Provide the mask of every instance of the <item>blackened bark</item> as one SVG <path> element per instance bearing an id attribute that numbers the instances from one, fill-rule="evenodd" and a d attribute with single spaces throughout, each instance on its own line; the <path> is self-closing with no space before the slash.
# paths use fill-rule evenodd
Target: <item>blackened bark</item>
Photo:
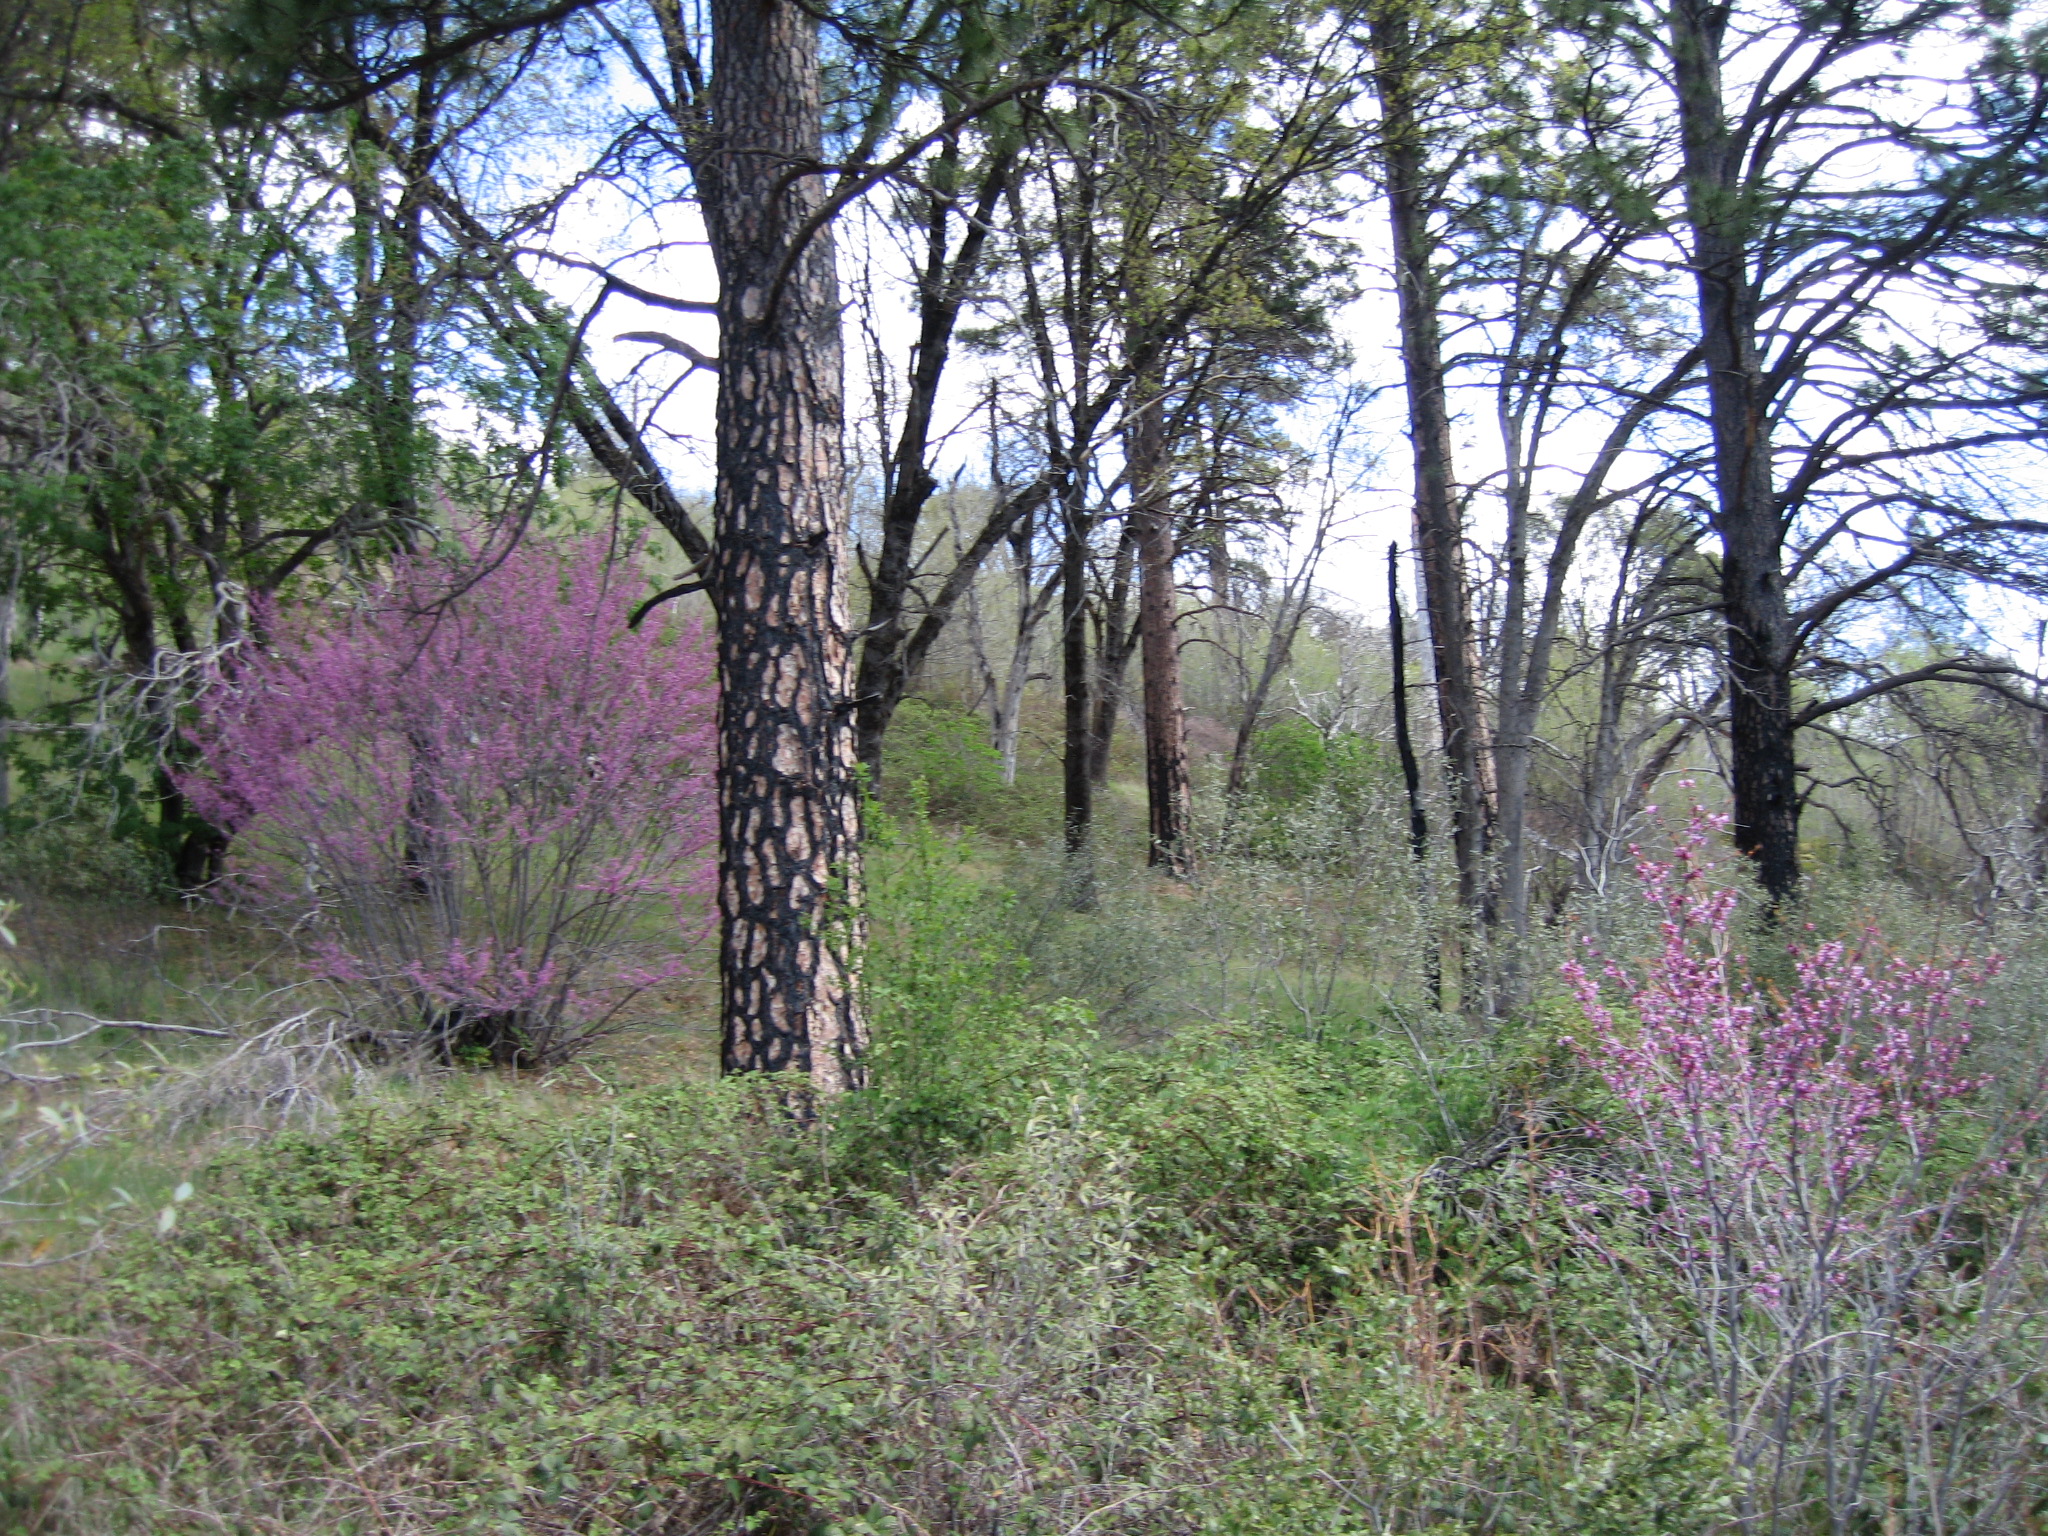
<path id="1" fill-rule="evenodd" d="M 1396 744 L 1408 810 L 1410 850 L 1417 862 L 1427 861 L 1428 825 L 1422 798 L 1419 766 L 1413 744 L 1406 679 L 1407 655 L 1404 621 L 1399 597 L 1398 544 L 1390 544 L 1388 555 L 1389 634 L 1392 674 L 1392 703 Z"/>
<path id="2" fill-rule="evenodd" d="M 0 818 L 11 808 L 12 781 L 8 739 L 12 730 L 11 653 L 15 634 L 20 590 L 25 562 L 21 548 L 11 532 L 0 534 L 0 546 L 5 548 L 6 576 L 0 586 Z"/>
<path id="3" fill-rule="evenodd" d="M 1063 715 L 1063 829 L 1068 868 L 1067 901 L 1076 910 L 1089 910 L 1094 904 L 1091 843 L 1093 803 L 1091 768 L 1091 674 L 1087 629 L 1086 584 L 1088 545 L 1093 519 L 1078 503 L 1081 495 L 1079 477 L 1072 477 L 1065 497 L 1060 596 Z"/>
<path id="4" fill-rule="evenodd" d="M 1107 784 L 1110 754 L 1117 720 L 1124 700 L 1124 685 L 1129 663 L 1138 646 L 1138 629 L 1130 620 L 1131 589 L 1135 566 L 1135 535 L 1128 519 L 1120 531 L 1109 587 L 1100 613 L 1096 645 L 1088 747 L 1090 780 L 1099 789 Z"/>
<path id="5" fill-rule="evenodd" d="M 1673 0 L 1669 21 L 1703 351 L 1707 374 L 1716 495 L 1716 529 L 1722 545 L 1720 592 L 1727 635 L 1734 835 L 1738 847 L 1755 861 L 1761 883 L 1774 903 L 1795 893 L 1798 882 L 1798 803 L 1791 676 L 1795 648 L 1783 566 L 1784 525 L 1774 493 L 1769 395 L 1757 358 L 1758 300 L 1748 272 L 1742 147 L 1726 121 L 1720 76 L 1726 9 L 1702 0 Z"/>
<path id="6" fill-rule="evenodd" d="M 915 535 L 925 507 L 938 485 L 929 465 L 932 420 L 959 315 L 979 267 L 988 234 L 1010 177 L 1015 157 L 1005 151 L 989 163 L 957 249 L 947 247 L 954 201 L 936 193 L 929 195 L 925 264 L 919 283 L 920 334 L 914 350 L 903 424 L 893 453 L 881 516 L 880 541 L 868 584 L 867 607 L 855 687 L 857 752 L 873 787 L 881 781 L 884 733 L 915 672 L 906 613 L 915 568 Z M 970 576 L 1000 539 L 1001 533 L 962 550 L 961 562 L 971 559 Z M 957 148 L 949 146 L 948 158 L 957 162 Z"/>
<path id="7" fill-rule="evenodd" d="M 178 785 L 169 759 L 180 749 L 175 727 L 175 701 L 158 681 L 158 610 L 153 588 L 155 557 L 150 538 L 95 494 L 86 503 L 94 551 L 113 592 L 125 663 L 140 694 L 140 711 L 154 738 L 148 745 L 160 758 L 151 778 L 157 818 L 154 840 L 180 891 L 195 892 L 218 875 L 226 838 L 191 810 Z"/>
<path id="8" fill-rule="evenodd" d="M 792 257 L 792 243 L 820 202 L 821 105 L 816 21 L 789 0 L 713 0 L 708 121 L 691 143 L 692 164 L 720 282 L 721 364 L 716 430 L 716 540 L 709 571 L 718 598 L 722 1065 L 725 1072 L 789 1070 L 806 1074 L 814 1090 L 826 1095 L 863 1086 L 865 1033 L 856 991 L 860 944 L 859 799 L 852 730 L 849 626 L 846 613 L 842 349 L 835 258 L 829 230 L 820 230 Z"/>
<path id="9" fill-rule="evenodd" d="M 1490 812 L 1491 762 L 1478 692 L 1478 666 L 1462 552 L 1462 516 L 1454 493 L 1452 446 L 1428 210 L 1427 170 L 1413 79 L 1411 22 L 1391 8 L 1379 7 L 1370 24 L 1376 88 L 1383 109 L 1380 152 L 1388 197 L 1415 489 L 1414 519 L 1436 683 L 1440 726 L 1452 801 L 1452 841 L 1461 907 L 1475 911 L 1483 896 L 1482 869 Z"/>
<path id="10" fill-rule="evenodd" d="M 1419 765 L 1413 742 L 1407 687 L 1407 645 L 1399 585 L 1399 543 L 1390 543 L 1388 558 L 1389 637 L 1395 738 L 1408 810 L 1410 852 L 1420 872 L 1426 908 L 1434 904 L 1428 900 L 1428 823 L 1423 801 Z M 1426 990 L 1441 1010 L 1446 1004 L 1441 948 L 1431 930 L 1431 921 L 1426 915 L 1424 927 L 1424 969 Z"/>
<path id="11" fill-rule="evenodd" d="M 2036 704 L 2026 724 L 2034 754 L 2037 777 L 2037 791 L 2030 817 L 2030 837 L 2026 860 L 2028 887 L 2023 903 L 2024 910 L 2037 911 L 2048 896 L 2048 702 L 2037 688 Z"/>
<path id="12" fill-rule="evenodd" d="M 1139 571 L 1139 617 L 1145 733 L 1150 865 L 1182 879 L 1194 872 L 1190 834 L 1191 794 L 1179 659 L 1177 586 L 1175 581 L 1176 529 L 1167 492 L 1167 449 L 1163 410 L 1155 389 L 1141 386 L 1136 394 L 1142 402 L 1128 435 L 1128 460 L 1133 492 L 1131 522 Z"/>

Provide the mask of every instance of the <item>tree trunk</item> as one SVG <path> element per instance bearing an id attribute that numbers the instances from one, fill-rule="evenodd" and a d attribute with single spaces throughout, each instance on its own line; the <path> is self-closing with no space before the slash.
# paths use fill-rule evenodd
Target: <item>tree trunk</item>
<path id="1" fill-rule="evenodd" d="M 1382 105 L 1381 149 L 1389 205 L 1415 488 L 1416 543 L 1422 572 L 1441 730 L 1452 801 L 1452 839 L 1461 907 L 1474 912 L 1483 896 L 1482 871 L 1491 802 L 1491 765 L 1478 693 L 1478 666 L 1463 565 L 1461 513 L 1453 492 L 1452 440 L 1446 393 L 1419 111 L 1412 95 L 1409 22 L 1382 7 L 1371 23 L 1376 89 Z"/>
<path id="2" fill-rule="evenodd" d="M 368 459 L 359 512 L 365 522 L 390 522 L 407 548 L 419 538 L 421 480 L 426 467 L 421 454 L 417 369 L 425 308 L 425 213 L 430 179 L 439 150 L 437 125 L 440 89 L 435 72 L 427 71 L 418 84 L 408 142 L 401 145 L 368 126 L 368 107 L 355 108 L 347 149 L 356 251 L 355 308 L 343 331 L 357 405 L 367 427 Z M 387 157 L 400 182 L 397 201 L 387 215 L 384 170 L 378 159 Z M 431 43 L 439 20 L 429 16 L 426 28 Z"/>
<path id="3" fill-rule="evenodd" d="M 1725 120 L 1720 69 L 1726 11 L 1700 0 L 1672 0 L 1670 28 L 1703 351 L 1707 374 L 1716 495 L 1716 529 L 1722 544 L 1720 591 L 1727 637 L 1734 836 L 1738 847 L 1755 861 L 1763 888 L 1774 904 L 1795 893 L 1798 882 L 1798 804 L 1791 686 L 1793 632 L 1783 574 L 1783 524 L 1775 502 L 1768 390 L 1759 365 L 1757 343 L 1758 303 L 1747 269 L 1742 149 Z"/>
<path id="4" fill-rule="evenodd" d="M 1203 547 L 1211 603 L 1219 607 L 1226 605 L 1231 601 L 1231 561 L 1227 525 L 1222 519 L 1213 519 L 1206 524 L 1203 531 Z"/>
<path id="5" fill-rule="evenodd" d="M 1436 934 L 1434 905 L 1428 868 L 1428 823 L 1423 801 L 1418 760 L 1413 745 L 1407 687 L 1407 645 L 1400 597 L 1398 543 L 1389 543 L 1388 556 L 1389 638 L 1394 732 L 1408 810 L 1410 852 L 1419 872 L 1424 910 L 1422 929 L 1425 987 L 1438 1010 L 1446 1006 L 1441 945 Z"/>
<path id="6" fill-rule="evenodd" d="M 860 944 L 859 797 L 850 706 L 850 640 L 846 604 L 842 346 L 834 250 L 828 229 L 818 229 L 799 252 L 792 248 L 822 200 L 820 85 L 816 20 L 788 0 L 713 0 L 709 120 L 692 145 L 692 163 L 720 281 L 721 365 L 716 428 L 716 543 L 709 573 L 718 598 L 722 1066 L 725 1072 L 790 1070 L 804 1074 L 823 1095 L 863 1086 L 865 1035 L 856 989 Z"/>
<path id="7" fill-rule="evenodd" d="M 1139 572 L 1139 621 L 1144 712 L 1150 865 L 1180 879 L 1193 871 L 1190 837 L 1191 793 L 1179 660 L 1177 585 L 1175 581 L 1176 533 L 1167 493 L 1168 458 L 1162 409 L 1156 388 L 1140 386 L 1135 397 L 1143 403 L 1132 424 L 1127 451 L 1133 498 L 1130 518 Z"/>
<path id="8" fill-rule="evenodd" d="M 1031 554 L 1036 532 L 1036 516 L 1024 520 L 1010 536 L 1016 608 L 1013 648 L 998 698 L 993 710 L 992 743 L 1001 758 L 1003 784 L 1015 786 L 1021 734 L 1021 714 L 1024 694 L 1030 680 L 1037 631 L 1061 583 L 1061 569 L 1056 565 L 1043 584 L 1034 589 L 1034 565 Z"/>
<path id="9" fill-rule="evenodd" d="M 1417 863 L 1426 862 L 1428 850 L 1428 823 L 1422 798 L 1419 766 L 1413 746 L 1407 690 L 1407 649 L 1398 580 L 1398 544 L 1390 544 L 1388 554 L 1389 636 L 1392 677 L 1392 703 L 1395 737 L 1408 811 L 1410 851 Z"/>
<path id="10" fill-rule="evenodd" d="M 1532 626 L 1527 603 L 1530 488 L 1526 474 L 1518 472 L 1510 489 L 1510 568 L 1501 647 L 1498 726 L 1494 743 L 1497 779 L 1495 823 L 1498 853 L 1495 922 L 1511 934 L 1498 999 L 1509 1009 L 1527 1002 L 1528 981 L 1519 947 L 1530 929 L 1528 809 L 1538 727 L 1551 687 L 1551 661 L 1564 612 L 1579 542 L 1604 500 L 1608 479 L 1643 425 L 1692 375 L 1699 357 L 1696 350 L 1679 359 L 1612 424 L 1603 443 L 1558 516 Z M 1622 601 L 1636 534 L 1632 533 L 1616 588 L 1616 602 Z M 1524 452 L 1518 427 L 1503 432 L 1513 462 Z"/>
<path id="11" fill-rule="evenodd" d="M 1484 911 L 1495 936 L 1492 1010 L 1497 1018 L 1510 1014 L 1527 1000 L 1524 945 L 1529 930 L 1528 799 L 1538 721 L 1547 684 L 1547 661 L 1534 654 L 1544 648 L 1528 631 L 1531 488 L 1524 461 L 1523 423 L 1503 396 L 1499 417 L 1505 456 L 1506 572 L 1497 663 L 1496 729 L 1490 758 L 1495 773 L 1494 828 L 1498 865 Z M 1559 548 L 1567 536 L 1561 528 Z"/>
<path id="12" fill-rule="evenodd" d="M 2026 865 L 2028 883 L 2023 908 L 2030 913 L 2039 910 L 2048 894 L 2048 700 L 2042 700 L 2037 688 L 2037 704 L 2025 724 L 2034 753 L 2037 791 L 2031 810 Z"/>
<path id="13" fill-rule="evenodd" d="M 1065 497 L 1060 596 L 1063 711 L 1063 829 L 1067 862 L 1067 902 L 1075 911 L 1091 910 L 1094 904 L 1091 838 L 1093 805 L 1091 705 L 1091 673 L 1087 631 L 1086 574 L 1091 516 L 1078 504 L 1086 491 L 1078 474 L 1069 478 Z"/>
<path id="14" fill-rule="evenodd" d="M 1120 532 L 1108 594 L 1102 611 L 1096 647 L 1089 744 L 1089 770 L 1092 784 L 1099 789 L 1107 784 L 1110 754 L 1116 723 L 1124 701 L 1124 682 L 1131 658 L 1138 645 L 1138 630 L 1129 617 L 1132 577 L 1135 570 L 1135 532 L 1128 518 Z"/>
<path id="15" fill-rule="evenodd" d="M 6 571 L 4 588 L 0 588 L 0 819 L 11 809 L 11 763 L 8 753 L 13 725 L 11 689 L 11 655 L 18 618 L 19 596 L 25 561 L 20 545 L 9 536 L 6 543 Z"/>

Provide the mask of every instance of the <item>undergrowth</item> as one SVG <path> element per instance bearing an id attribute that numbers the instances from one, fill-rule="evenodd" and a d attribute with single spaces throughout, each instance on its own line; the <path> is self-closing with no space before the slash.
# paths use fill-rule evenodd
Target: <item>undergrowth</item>
<path id="1" fill-rule="evenodd" d="M 782 1123 L 771 1083 L 654 1092 L 565 1111 L 506 1096 L 355 1105 L 328 1135 L 289 1133 L 216 1164 L 172 1233 L 121 1244 L 89 1287 L 8 1297 L 11 1418 L 0 1459 L 8 1518 L 23 1531 L 1069 1531 L 1684 1530 L 1697 1523 L 1719 1454 L 1704 1423 L 1488 1380 L 1414 1352 L 1408 1300 L 1366 1280 L 1389 1262 L 1385 1225 L 1365 1216 L 1399 1188 L 1317 1129 L 1284 1059 L 1226 1089 L 1200 1064 L 1151 1066 L 1152 1090 L 1112 1115 L 1078 1074 L 1043 1076 L 1002 1143 L 923 1182 L 846 1176 L 839 1126 L 803 1134 Z"/>
<path id="2" fill-rule="evenodd" d="M 595 1075 L 539 1083 L 481 1074 L 355 1093 L 328 1117 L 223 1150 L 167 1225 L 137 1221 L 77 1268 L 0 1287 L 0 1528 L 58 1536 L 140 1533 L 852 1533 L 1073 1536 L 1095 1533 L 1530 1533 L 1667 1536 L 1735 1530 L 1740 1513 L 1720 1414 L 1691 1374 L 1684 1309 L 1627 1223 L 1560 1205 L 1554 1171 L 1611 1157 L 1591 1127 L 1618 1102 L 1560 1043 L 1567 1020 L 1542 1008 L 1461 1055 L 1393 1013 L 1198 1021 L 1139 1049 L 1033 979 L 1021 900 L 981 876 L 974 851 L 913 818 L 880 826 L 871 862 L 874 1087 L 800 1127 L 773 1080 L 678 1083 L 613 1095 Z M 1924 1528 L 1886 1513 L 1879 1488 L 1873 1530 Z"/>

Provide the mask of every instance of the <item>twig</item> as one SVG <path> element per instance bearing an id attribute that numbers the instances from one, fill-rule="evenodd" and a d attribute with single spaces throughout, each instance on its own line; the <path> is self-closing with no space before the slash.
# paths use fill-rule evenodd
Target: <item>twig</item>
<path id="1" fill-rule="evenodd" d="M 23 1014 L 0 1016 L 0 1024 L 18 1026 L 41 1027 L 63 1017 L 89 1020 L 89 1028 L 58 1040 L 21 1042 L 1 1049 L 10 1051 L 67 1044 L 86 1038 L 100 1029 L 115 1028 L 148 1033 L 173 1033 L 223 1039 L 234 1038 L 232 1032 L 198 1026 L 135 1020 L 107 1020 L 79 1010 L 57 1009 L 32 1009 Z"/>

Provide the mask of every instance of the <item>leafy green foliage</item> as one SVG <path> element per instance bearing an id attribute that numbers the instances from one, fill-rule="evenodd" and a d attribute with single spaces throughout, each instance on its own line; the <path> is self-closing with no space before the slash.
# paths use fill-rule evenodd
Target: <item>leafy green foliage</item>
<path id="1" fill-rule="evenodd" d="M 886 775 L 882 788 L 882 802 L 898 815 L 930 815 L 947 824 L 969 825 L 998 838 L 1039 838 L 1050 834 L 1057 819 L 1049 812 L 1042 784 L 1003 784 L 1000 756 L 989 744 L 987 723 L 974 712 L 947 703 L 914 697 L 903 700 L 891 718 L 886 745 Z"/>
<path id="2" fill-rule="evenodd" d="M 0 1499 L 47 1529 L 168 1532 L 207 1529 L 214 1518 L 324 1532 L 392 1522 L 432 1530 L 681 1529 L 709 1520 L 752 1531 L 1062 1530 L 1098 1511 L 1125 1531 L 1272 1532 L 1467 1529 L 1510 1509 L 1521 1531 L 1685 1531 L 1712 1472 L 1714 1443 L 1687 1419 L 1604 1420 L 1403 1357 L 1399 1310 L 1344 1284 L 1333 1260 L 1313 1308 L 1247 1282 L 1222 1244 L 1178 1238 L 1138 1148 L 1084 1096 L 1038 1098 L 1002 1152 L 959 1166 L 915 1200 L 841 1178 L 823 1140 L 791 1133 L 768 1083 L 737 1083 L 548 1109 L 500 1095 L 358 1106 L 330 1136 L 287 1135 L 211 1169 L 167 1236 L 136 1232 L 91 1291 L 8 1294 L 11 1327 L 116 1345 L 45 1343 L 9 1355 L 16 1400 L 41 1404 L 0 1440 Z M 1264 1196 L 1284 1204 L 1305 1191 L 1279 1173 Z"/>
<path id="3" fill-rule="evenodd" d="M 1112 1049 L 1079 1005 L 1033 1003 L 1010 900 L 977 871 L 973 843 L 878 812 L 870 871 L 875 1085 L 806 1129 L 789 1122 L 772 1079 L 670 1087 L 614 1099 L 463 1079 L 434 1097 L 364 1096 L 323 1133 L 288 1130 L 199 1171 L 165 1231 L 145 1218 L 111 1245 L 90 1283 L 0 1288 L 13 1416 L 0 1431 L 0 1510 L 47 1532 L 172 1533 L 234 1526 L 293 1530 L 915 1532 L 1339 1533 L 1496 1530 L 1672 1536 L 1711 1525 L 1723 1453 L 1708 1417 L 1636 1401 L 1562 1325 L 1568 1307 L 1614 1325 L 1518 1173 L 1488 1183 L 1497 1211 L 1470 1210 L 1424 1175 L 1438 1109 L 1405 1052 L 1365 1032 L 1313 1040 L 1267 1024 L 1191 1028 L 1155 1052 Z"/>
<path id="4" fill-rule="evenodd" d="M 324 441 L 337 429 L 310 359 L 332 340 L 331 322 L 304 296 L 293 243 L 255 210 L 251 186 L 233 184 L 199 145 L 172 142 L 146 149 L 40 149 L 0 174 L 0 327 L 11 339 L 0 365 L 0 422 L 12 449 L 0 462 L 0 494 L 14 515 L 0 542 L 0 563 L 18 566 L 29 642 L 44 653 L 39 731 L 8 734 L 10 764 L 24 793 L 14 811 L 31 821 L 92 810 L 103 831 L 168 856 L 191 828 L 154 777 L 177 691 L 158 657 L 232 637 L 246 591 L 265 589 L 294 542 L 270 531 L 286 519 L 317 525 L 339 515 L 344 492 Z M 253 149 L 237 174 L 260 181 L 267 166 Z"/>
<path id="5" fill-rule="evenodd" d="M 1270 802 L 1287 806 L 1299 805 L 1326 793 L 1355 808 L 1365 796 L 1391 783 L 1396 772 L 1382 743 L 1351 731 L 1325 732 L 1301 716 L 1286 716 L 1258 732 L 1253 740 L 1254 782 L 1260 796 Z"/>

